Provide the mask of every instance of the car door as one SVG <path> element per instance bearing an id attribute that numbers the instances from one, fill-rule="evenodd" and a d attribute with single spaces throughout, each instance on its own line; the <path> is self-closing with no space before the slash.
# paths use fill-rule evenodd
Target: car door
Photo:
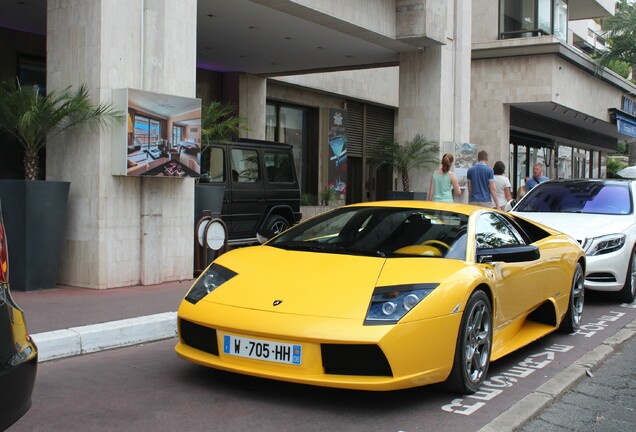
<path id="1" fill-rule="evenodd" d="M 260 149 L 233 145 L 229 147 L 230 162 L 231 202 L 231 222 L 229 226 L 230 237 L 235 238 L 255 235 L 257 225 L 266 207 L 266 195 L 263 177 Z"/>
<path id="2" fill-rule="evenodd" d="M 541 270 L 541 259 L 532 261 L 516 262 L 497 262 L 480 264 L 490 268 L 494 275 L 497 310 L 499 323 L 507 323 L 519 317 L 519 315 L 532 308 L 543 298 L 544 274 Z M 488 249 L 512 247 L 525 245 L 523 237 L 508 219 L 504 215 L 494 212 L 485 212 L 478 217 L 476 227 L 476 249 Z"/>

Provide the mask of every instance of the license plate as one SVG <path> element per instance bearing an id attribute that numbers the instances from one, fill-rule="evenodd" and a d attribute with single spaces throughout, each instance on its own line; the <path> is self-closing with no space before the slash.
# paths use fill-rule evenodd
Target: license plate
<path id="1" fill-rule="evenodd" d="M 223 350 L 224 354 L 273 362 L 295 365 L 300 365 L 302 360 L 302 345 L 274 342 L 230 335 L 224 335 Z"/>

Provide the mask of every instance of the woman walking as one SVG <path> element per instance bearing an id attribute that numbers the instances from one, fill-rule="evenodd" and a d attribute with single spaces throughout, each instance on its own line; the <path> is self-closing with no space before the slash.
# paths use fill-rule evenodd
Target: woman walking
<path id="1" fill-rule="evenodd" d="M 454 173 L 450 171 L 450 169 L 454 161 L 453 155 L 447 153 L 443 155 L 441 162 L 441 168 L 435 171 L 431 179 L 428 196 L 432 201 L 445 202 L 453 202 L 453 193 L 458 196 L 459 196 L 461 192 L 459 186 L 458 181 Z"/>
<path id="2" fill-rule="evenodd" d="M 511 189 L 511 184 L 508 178 L 504 176 L 505 168 L 505 164 L 501 161 L 497 161 L 493 167 L 494 175 L 494 180 L 495 190 L 497 195 L 497 199 L 500 205 L 499 209 L 504 211 L 506 203 L 512 200 Z"/>

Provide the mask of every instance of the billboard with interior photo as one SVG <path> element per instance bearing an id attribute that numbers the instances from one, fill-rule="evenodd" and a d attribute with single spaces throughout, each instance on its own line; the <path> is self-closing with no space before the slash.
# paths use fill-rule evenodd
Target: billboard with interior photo
<path id="1" fill-rule="evenodd" d="M 113 133 L 112 155 L 113 175 L 138 176 L 146 176 L 170 178 L 200 177 L 201 141 L 201 99 L 191 98 L 156 93 L 127 88 L 113 90 L 113 103 L 127 112 L 127 120 L 121 129 Z"/>

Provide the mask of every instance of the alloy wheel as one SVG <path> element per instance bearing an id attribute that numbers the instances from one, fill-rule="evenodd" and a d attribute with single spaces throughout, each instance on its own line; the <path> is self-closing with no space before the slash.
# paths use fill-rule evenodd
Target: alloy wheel
<path id="1" fill-rule="evenodd" d="M 475 304 L 470 313 L 464 336 L 464 363 L 465 375 L 472 383 L 476 383 L 482 380 L 486 373 L 489 365 L 489 357 L 491 341 L 491 334 L 490 327 L 491 319 L 489 309 L 487 305 L 484 301 L 480 300 Z"/>

